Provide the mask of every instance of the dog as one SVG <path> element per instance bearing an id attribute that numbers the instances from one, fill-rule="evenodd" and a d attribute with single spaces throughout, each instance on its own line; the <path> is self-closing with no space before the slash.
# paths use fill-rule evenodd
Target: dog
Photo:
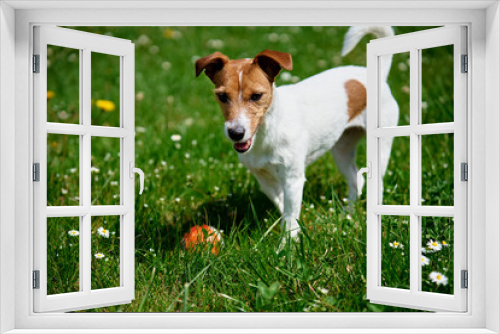
<path id="1" fill-rule="evenodd" d="M 365 135 L 366 123 L 366 91 L 367 69 L 359 66 L 346 66 L 330 69 L 294 84 L 276 87 L 275 80 L 282 69 L 292 70 L 291 54 L 277 51 L 264 50 L 253 58 L 231 60 L 224 54 L 217 52 L 197 60 L 195 65 L 197 78 L 203 71 L 215 85 L 214 92 L 225 119 L 224 130 L 226 135 L 232 142 L 242 164 L 248 168 L 257 179 L 263 191 L 276 206 L 282 215 L 281 225 L 294 239 L 301 230 L 297 221 L 300 216 L 306 167 L 325 153 L 331 151 L 339 170 L 347 180 L 350 201 L 356 200 L 357 178 L 357 168 L 355 163 L 357 142 Z M 386 82 L 393 56 L 382 56 L 381 74 L 383 82 L 381 89 L 381 126 L 396 126 L 399 118 L 399 108 Z M 342 56 L 348 54 L 366 34 L 373 34 L 378 38 L 394 36 L 392 27 L 368 27 L 350 27 L 344 38 Z M 383 178 L 389 160 L 392 138 L 382 138 L 381 143 L 380 170 Z"/>

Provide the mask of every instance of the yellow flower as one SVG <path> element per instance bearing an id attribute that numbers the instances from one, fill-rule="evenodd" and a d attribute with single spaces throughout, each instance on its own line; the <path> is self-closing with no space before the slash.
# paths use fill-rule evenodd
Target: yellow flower
<path id="1" fill-rule="evenodd" d="M 47 100 L 52 99 L 54 96 L 55 98 L 55 93 L 52 91 L 48 90 L 47 93 Z"/>
<path id="2" fill-rule="evenodd" d="M 178 39 L 182 37 L 182 33 L 179 31 L 174 30 L 170 29 L 165 29 L 163 33 L 164 37 L 168 39 Z"/>
<path id="3" fill-rule="evenodd" d="M 114 110 L 115 109 L 115 105 L 112 101 L 106 100 L 97 100 L 96 102 L 96 106 L 106 112 L 110 112 Z"/>

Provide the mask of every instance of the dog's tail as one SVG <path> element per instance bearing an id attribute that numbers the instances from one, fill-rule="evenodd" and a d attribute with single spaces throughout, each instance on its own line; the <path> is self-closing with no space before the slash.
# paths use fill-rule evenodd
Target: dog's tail
<path id="1" fill-rule="evenodd" d="M 351 26 L 347 32 L 344 38 L 344 42 L 342 52 L 342 56 L 344 56 L 354 49 L 354 48 L 365 35 L 372 34 L 379 38 L 394 36 L 394 31 L 392 27 L 388 26 Z M 382 67 L 381 69 L 384 80 L 386 80 L 390 70 L 392 61 L 392 55 L 388 55 L 382 56 Z"/>

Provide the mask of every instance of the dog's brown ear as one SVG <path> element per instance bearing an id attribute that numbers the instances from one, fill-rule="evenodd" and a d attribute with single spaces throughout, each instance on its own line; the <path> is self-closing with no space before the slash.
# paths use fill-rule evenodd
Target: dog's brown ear
<path id="1" fill-rule="evenodd" d="M 204 57 L 197 60 L 195 66 L 196 64 L 196 78 L 200 75 L 203 70 L 205 70 L 205 74 L 214 82 L 213 78 L 218 71 L 220 71 L 229 60 L 229 58 L 223 54 L 219 52 L 215 52 L 212 54 Z"/>
<path id="2" fill-rule="evenodd" d="M 292 70 L 292 59 L 290 54 L 282 52 L 269 50 L 265 50 L 260 53 L 254 58 L 254 63 L 258 65 L 267 75 L 270 81 L 274 82 L 275 77 L 279 74 L 282 68 L 288 70 Z"/>

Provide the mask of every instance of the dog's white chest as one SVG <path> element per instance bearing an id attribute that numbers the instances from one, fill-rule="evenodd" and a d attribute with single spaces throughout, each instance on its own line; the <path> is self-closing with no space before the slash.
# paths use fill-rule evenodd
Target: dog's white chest
<path id="1" fill-rule="evenodd" d="M 260 155 L 251 154 L 247 155 L 240 156 L 240 160 L 246 168 L 248 168 L 255 176 L 259 177 L 259 176 L 267 178 L 278 178 L 280 169 L 280 165 L 272 160 L 272 156 L 268 155 Z"/>

